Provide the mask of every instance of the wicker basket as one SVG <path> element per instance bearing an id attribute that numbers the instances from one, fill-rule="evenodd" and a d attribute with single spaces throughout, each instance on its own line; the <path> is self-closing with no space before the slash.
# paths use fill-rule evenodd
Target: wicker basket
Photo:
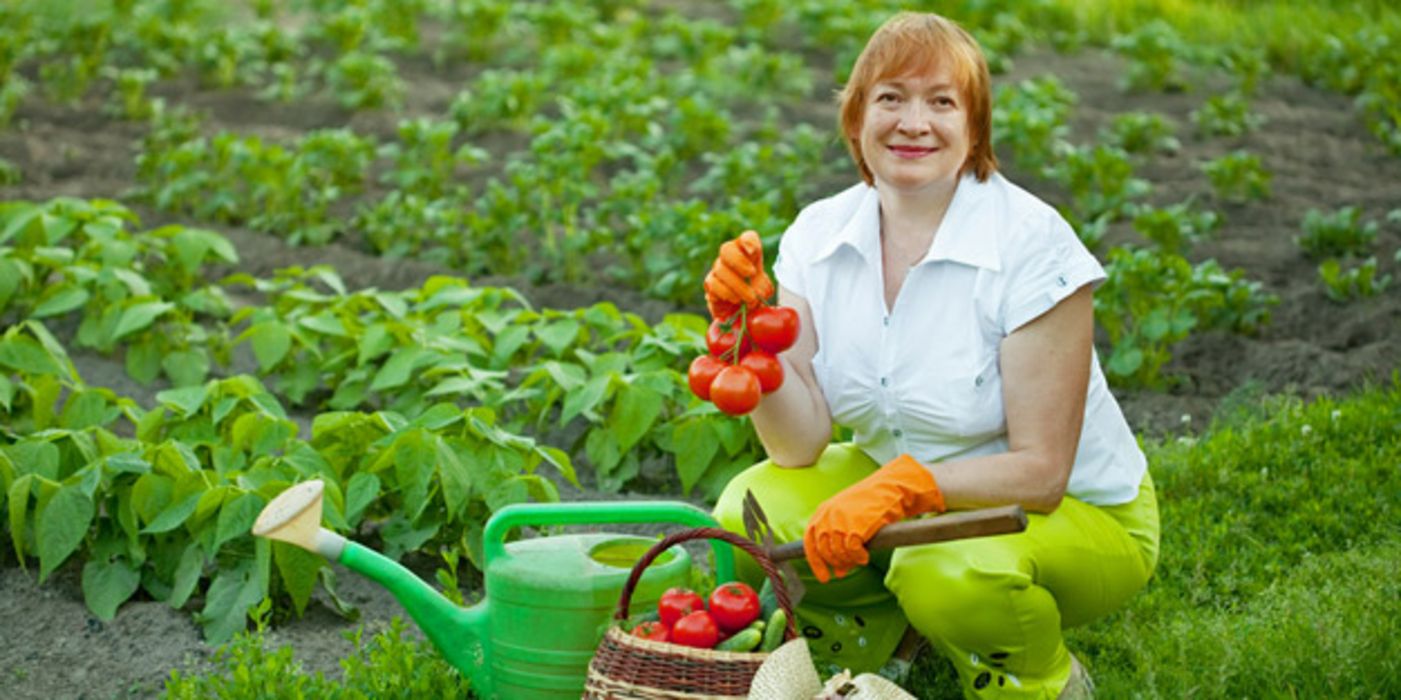
<path id="1" fill-rule="evenodd" d="M 588 668 L 584 698 L 588 700 L 740 700 L 747 698 L 754 675 L 770 654 L 759 652 L 731 652 L 702 649 L 638 638 L 616 624 L 610 626 Z M 764 551 L 748 539 L 720 528 L 693 528 L 671 534 L 657 543 L 637 561 L 622 591 L 614 621 L 620 623 L 627 619 L 631 596 L 643 571 L 656 557 L 678 543 L 699 539 L 721 539 L 745 550 L 761 566 L 772 583 L 779 606 L 787 612 L 786 640 L 797 637 L 792 607 L 788 594 L 775 566 Z"/>

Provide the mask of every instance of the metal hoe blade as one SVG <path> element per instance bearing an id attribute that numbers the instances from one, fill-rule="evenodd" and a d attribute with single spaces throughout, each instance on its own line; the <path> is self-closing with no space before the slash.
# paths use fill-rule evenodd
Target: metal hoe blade
<path id="1" fill-rule="evenodd" d="M 742 518 L 747 537 L 767 551 L 772 551 L 777 548 L 772 529 L 764 512 L 753 492 L 747 489 L 742 508 Z M 786 588 L 792 605 L 797 608 L 805 592 L 805 587 L 790 561 L 774 561 Z"/>

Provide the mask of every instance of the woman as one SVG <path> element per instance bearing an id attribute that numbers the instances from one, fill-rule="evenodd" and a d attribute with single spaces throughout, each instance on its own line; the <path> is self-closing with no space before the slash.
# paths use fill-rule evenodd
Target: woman
<path id="1" fill-rule="evenodd" d="M 1061 629 L 1102 617 L 1120 607 L 1147 582 L 1157 560 L 1158 514 L 1145 459 L 1107 386 L 1093 349 L 1092 289 L 1105 272 L 1054 209 L 1000 176 L 992 149 L 990 79 L 982 51 L 965 31 L 939 15 L 901 13 L 873 34 L 841 95 L 841 130 L 864 182 L 805 208 L 782 237 L 774 267 L 779 303 L 799 311 L 801 337 L 781 358 L 788 380 L 753 411 L 752 422 L 770 458 L 735 477 L 717 503 L 716 516 L 725 527 L 742 532 L 740 501 L 752 489 L 780 540 L 804 539 L 812 575 L 799 617 L 814 654 L 838 666 L 873 671 L 888 660 L 909 625 L 953 661 L 967 697 L 1054 697 L 1084 692 L 1089 680 L 1063 643 Z M 1016 503 L 1030 513 L 1025 533 L 868 553 L 863 543 L 884 524 L 914 516 Z M 705 284 L 711 312 L 723 315 L 761 299 L 771 288 L 753 232 L 725 244 Z M 834 422 L 852 429 L 853 444 L 830 445 Z"/>

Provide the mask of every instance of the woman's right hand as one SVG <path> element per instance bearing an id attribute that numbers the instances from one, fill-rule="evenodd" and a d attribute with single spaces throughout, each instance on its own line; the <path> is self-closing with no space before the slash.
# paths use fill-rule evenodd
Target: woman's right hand
<path id="1" fill-rule="evenodd" d="M 770 299 L 775 290 L 771 280 L 764 271 L 762 243 L 757 233 L 751 230 L 721 245 L 718 255 L 704 282 L 708 310 L 714 318 L 729 318 L 742 306 L 753 307 Z"/>

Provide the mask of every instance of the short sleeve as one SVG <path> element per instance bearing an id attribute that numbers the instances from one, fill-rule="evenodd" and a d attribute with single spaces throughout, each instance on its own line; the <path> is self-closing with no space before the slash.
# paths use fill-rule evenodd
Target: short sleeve
<path id="1" fill-rule="evenodd" d="M 1009 334 L 1048 311 L 1065 298 L 1086 284 L 1097 285 L 1106 278 L 1104 269 L 1078 238 L 1068 223 L 1058 215 L 1052 215 L 1042 224 L 1034 226 L 1027 232 L 1022 245 L 1014 246 L 1016 260 L 1007 269 L 1002 318 L 1002 333 Z"/>
<path id="2" fill-rule="evenodd" d="M 796 222 L 788 228 L 780 239 L 778 252 L 773 263 L 773 274 L 778 285 L 791 291 L 801 297 L 807 298 L 806 283 L 806 270 L 802 261 L 804 257 L 798 249 L 796 230 L 799 224 Z"/>

